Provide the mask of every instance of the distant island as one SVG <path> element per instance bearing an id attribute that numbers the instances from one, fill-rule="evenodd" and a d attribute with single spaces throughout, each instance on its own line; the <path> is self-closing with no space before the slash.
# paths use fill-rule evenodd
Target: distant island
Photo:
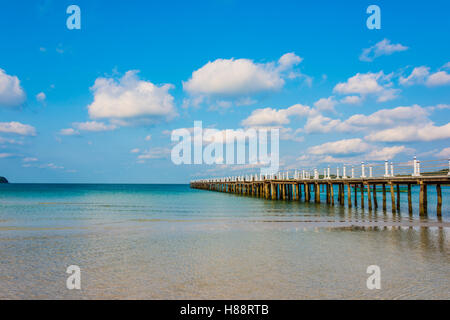
<path id="1" fill-rule="evenodd" d="M 9 183 L 8 181 L 5 177 L 1 177 L 0 175 L 0 183 Z"/>

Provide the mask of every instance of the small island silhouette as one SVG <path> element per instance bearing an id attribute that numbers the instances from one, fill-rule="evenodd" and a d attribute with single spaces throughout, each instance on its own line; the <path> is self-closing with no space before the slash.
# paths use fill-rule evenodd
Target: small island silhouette
<path id="1" fill-rule="evenodd" d="M 0 183 L 8 183 L 8 180 L 4 177 L 0 176 Z"/>

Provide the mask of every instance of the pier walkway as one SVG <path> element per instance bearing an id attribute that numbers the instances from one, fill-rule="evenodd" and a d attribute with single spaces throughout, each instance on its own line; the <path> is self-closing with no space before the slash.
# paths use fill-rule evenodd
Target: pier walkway
<path id="1" fill-rule="evenodd" d="M 303 200 L 309 202 L 313 200 L 317 203 L 321 203 L 320 192 L 326 192 L 326 203 L 332 205 L 345 205 L 345 198 L 348 207 L 358 206 L 358 198 L 360 198 L 360 205 L 363 209 L 367 200 L 368 210 L 379 207 L 377 192 L 382 192 L 381 205 L 385 211 L 387 199 L 386 193 L 390 193 L 392 212 L 400 211 L 400 192 L 407 192 L 408 206 L 409 212 L 412 212 L 412 206 L 411 185 L 420 185 L 419 200 L 419 215 L 427 215 L 428 207 L 427 193 L 428 186 L 435 186 L 437 197 L 437 215 L 442 216 L 442 196 L 441 185 L 450 185 L 450 160 L 431 160 L 422 162 L 427 164 L 425 168 L 432 171 L 421 173 L 421 164 L 416 158 L 411 162 L 395 164 L 385 161 L 382 175 L 376 175 L 381 166 L 362 163 L 356 168 L 352 165 L 350 177 L 346 175 L 347 166 L 337 167 L 334 174 L 330 174 L 330 167 L 323 169 L 323 175 L 319 175 L 319 169 L 307 170 L 295 170 L 291 178 L 289 171 L 266 176 L 260 175 L 253 175 L 215 178 L 195 180 L 190 182 L 190 188 L 232 193 L 274 200 L 293 200 L 298 201 Z M 394 167 L 401 170 L 398 174 L 394 174 Z M 411 172 L 407 174 L 409 168 Z"/>

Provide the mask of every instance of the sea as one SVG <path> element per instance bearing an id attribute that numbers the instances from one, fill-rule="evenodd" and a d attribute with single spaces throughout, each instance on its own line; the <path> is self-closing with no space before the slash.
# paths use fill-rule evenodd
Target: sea
<path id="1" fill-rule="evenodd" d="M 367 201 L 363 209 L 358 195 L 358 207 L 325 204 L 326 193 L 321 194 L 322 203 L 298 201 L 273 201 L 254 197 L 192 189 L 187 185 L 149 184 L 0 184 L 0 299 L 450 299 L 450 188 L 442 187 L 443 203 L 441 218 L 436 215 L 436 191 L 431 185 L 428 189 L 428 216 L 420 216 L 418 210 L 418 187 L 412 189 L 413 212 L 408 211 L 407 193 L 401 193 L 401 212 L 392 213 L 388 192 L 386 210 L 381 209 L 382 193 L 378 194 L 378 208 L 369 211 Z M 68 287 L 68 280 L 72 275 L 69 266 L 79 267 L 80 289 Z M 378 271 L 379 287 L 373 287 L 373 265 Z"/>

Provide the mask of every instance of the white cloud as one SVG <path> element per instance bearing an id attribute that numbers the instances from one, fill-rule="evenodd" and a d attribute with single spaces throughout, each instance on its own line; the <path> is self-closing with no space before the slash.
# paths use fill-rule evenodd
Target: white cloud
<path id="1" fill-rule="evenodd" d="M 372 61 L 376 58 L 385 55 L 390 55 L 393 53 L 407 50 L 409 48 L 400 44 L 391 44 L 390 40 L 386 39 L 384 39 L 372 46 L 363 50 L 362 54 L 360 56 L 360 60 L 363 61 L 368 61 L 368 62 Z"/>
<path id="2" fill-rule="evenodd" d="M 450 74 L 445 71 L 438 71 L 438 72 L 431 74 L 428 78 L 426 82 L 426 85 L 429 86 L 435 86 L 446 85 L 450 84 Z"/>
<path id="3" fill-rule="evenodd" d="M 301 62 L 302 59 L 293 53 L 287 53 L 279 59 L 278 64 L 273 62 L 267 63 L 256 63 L 249 59 L 218 59 L 205 65 L 199 69 L 193 72 L 191 78 L 187 81 L 183 83 L 183 89 L 193 95 L 226 96 L 238 97 L 237 96 L 245 97 L 251 94 L 266 91 L 272 91 L 280 89 L 285 84 L 283 71 L 291 70 L 293 66 Z"/>
<path id="4" fill-rule="evenodd" d="M 394 146 L 390 147 L 385 147 L 381 149 L 378 149 L 374 150 L 367 154 L 365 158 L 368 160 L 390 160 L 394 158 L 399 153 L 411 152 L 415 151 L 413 149 L 407 148 L 404 146 Z"/>
<path id="5" fill-rule="evenodd" d="M 129 152 L 132 153 L 139 153 L 140 151 L 140 149 L 138 148 L 134 148 L 136 149 L 133 149 Z"/>
<path id="6" fill-rule="evenodd" d="M 20 81 L 17 76 L 13 76 L 6 74 L 5 70 L 0 68 L 0 106 L 12 107 L 21 105 L 25 101 L 26 97 L 25 93 L 23 89 L 20 85 Z"/>
<path id="7" fill-rule="evenodd" d="M 294 66 L 300 63 L 303 59 L 292 52 L 293 53 L 287 53 L 282 56 L 278 61 L 279 65 L 278 69 L 281 70 L 288 70 L 292 68 Z"/>
<path id="8" fill-rule="evenodd" d="M 36 131 L 34 127 L 29 125 L 23 124 L 19 122 L 0 122 L 0 132 L 9 133 L 20 134 L 18 135 L 34 136 L 36 135 Z"/>
<path id="9" fill-rule="evenodd" d="M 360 139 L 357 138 L 353 139 L 348 139 L 332 142 L 328 142 L 321 145 L 308 148 L 305 153 L 297 158 L 298 163 L 293 164 L 290 168 L 298 168 L 299 166 L 316 167 L 320 164 L 348 164 L 359 164 L 362 159 L 371 161 L 388 160 L 395 158 L 399 153 L 412 153 L 416 150 L 402 146 L 380 147 L 379 146 L 367 143 Z"/>
<path id="10" fill-rule="evenodd" d="M 0 158 L 6 158 L 14 156 L 13 154 L 9 153 L 0 153 Z"/>
<path id="11" fill-rule="evenodd" d="M 307 116 L 311 110 L 309 106 L 301 105 L 302 104 L 297 104 L 288 108 L 279 110 L 270 108 L 258 109 L 254 110 L 248 118 L 245 119 L 240 123 L 244 126 L 249 127 L 258 126 L 277 125 L 281 125 L 288 124 L 290 121 L 289 117 L 294 116 L 302 117 L 303 116 Z"/>
<path id="12" fill-rule="evenodd" d="M 49 164 L 44 164 L 39 166 L 39 168 L 43 168 L 56 169 L 64 169 L 64 167 L 59 165 L 57 165 L 53 163 L 47 163 Z"/>
<path id="13" fill-rule="evenodd" d="M 319 111 L 334 111 L 334 108 L 337 103 L 337 102 L 332 95 L 331 97 L 326 98 L 322 98 L 315 102 L 314 105 Z"/>
<path id="14" fill-rule="evenodd" d="M 364 138 L 369 141 L 397 142 L 418 141 L 430 141 L 450 138 L 450 122 L 442 126 L 436 126 L 431 123 L 429 123 L 423 126 L 414 125 L 404 126 L 400 126 L 388 129 L 382 130 L 368 135 Z"/>
<path id="15" fill-rule="evenodd" d="M 382 109 L 373 113 L 368 115 L 356 114 L 345 120 L 333 119 L 319 114 L 315 114 L 309 117 L 305 126 L 304 129 L 307 133 L 319 132 L 324 133 L 332 131 L 343 132 L 353 132 L 365 130 L 371 130 L 381 128 L 387 128 L 402 125 L 406 125 L 417 124 L 417 126 L 430 122 L 428 118 L 429 113 L 428 108 L 423 108 L 418 105 L 411 106 L 402 106 L 391 109 Z"/>
<path id="16" fill-rule="evenodd" d="M 67 135 L 65 136 L 73 135 L 77 135 L 80 133 L 72 128 L 67 128 L 65 129 L 61 129 L 59 133 L 61 135 Z"/>
<path id="17" fill-rule="evenodd" d="M 418 105 L 413 105 L 411 106 L 401 106 L 391 109 L 382 109 L 375 112 L 369 115 L 357 114 L 352 116 L 345 121 L 345 125 L 346 124 L 353 127 L 360 127 L 364 128 L 369 126 L 384 127 L 395 126 L 399 124 L 406 124 L 417 123 L 419 124 L 427 121 L 428 112 L 426 108 L 423 108 Z"/>
<path id="18" fill-rule="evenodd" d="M 167 148 L 160 147 L 156 147 L 147 151 L 145 151 L 141 154 L 138 157 L 139 160 L 158 159 L 166 158 L 171 153 L 171 149 Z"/>
<path id="19" fill-rule="evenodd" d="M 320 114 L 316 114 L 309 117 L 308 118 L 304 128 L 305 133 L 326 133 L 332 131 L 352 131 L 353 128 L 348 126 L 339 119 L 334 119 L 324 116 Z"/>
<path id="20" fill-rule="evenodd" d="M 328 142 L 320 145 L 308 148 L 307 152 L 311 154 L 318 155 L 322 155 L 326 154 L 333 155 L 340 155 L 357 154 L 364 153 L 372 147 L 370 145 L 359 138 L 353 139 L 345 139 L 337 141 L 332 142 Z"/>
<path id="21" fill-rule="evenodd" d="M 36 95 L 36 100 L 40 102 L 42 102 L 46 100 L 46 94 L 43 92 L 41 92 Z"/>
<path id="22" fill-rule="evenodd" d="M 397 97 L 396 92 L 397 94 L 398 90 L 388 88 L 393 84 L 390 80 L 393 74 L 385 75 L 383 71 L 376 73 L 364 73 L 366 74 L 357 73 L 355 76 L 351 77 L 345 82 L 338 83 L 332 91 L 341 94 L 359 94 L 363 98 L 368 95 L 375 95 L 378 97 L 378 101 L 382 102 L 386 101 L 391 100 Z"/>
<path id="23" fill-rule="evenodd" d="M 272 90 L 276 90 L 280 88 L 284 85 L 284 81 L 275 67 L 271 64 L 257 64 L 248 59 L 218 59 L 212 62 L 209 62 L 201 68 L 193 72 L 192 77 L 187 82 L 183 82 L 183 86 L 186 91 L 192 94 L 223 95 L 233 95 L 250 94 L 262 91 Z"/>
<path id="24" fill-rule="evenodd" d="M 399 83 L 407 86 L 420 83 L 425 83 L 426 78 L 428 77 L 430 68 L 425 66 L 422 66 L 414 68 L 410 75 L 406 78 L 401 76 L 399 79 Z"/>
<path id="25" fill-rule="evenodd" d="M 347 104 L 359 104 L 362 100 L 363 99 L 359 96 L 346 96 L 340 100 L 340 103 Z"/>
<path id="26" fill-rule="evenodd" d="M 38 161 L 38 159 L 33 157 L 25 157 L 27 158 L 23 158 L 22 161 L 25 162 L 34 162 Z"/>
<path id="27" fill-rule="evenodd" d="M 174 87 L 170 84 L 157 86 L 150 82 L 141 80 L 137 77 L 138 71 L 127 71 L 123 77 L 117 80 L 110 78 L 97 78 L 94 85 L 91 89 L 94 95 L 94 101 L 88 107 L 90 117 L 94 119 L 106 118 L 119 120 L 122 119 L 134 119 L 138 117 L 142 120 L 153 122 L 163 119 L 170 120 L 177 116 L 173 100 L 173 96 L 167 92 Z"/>
<path id="28" fill-rule="evenodd" d="M 20 145 L 24 143 L 21 141 L 20 141 L 13 139 L 6 138 L 0 137 L 0 144 L 15 144 Z"/>
<path id="29" fill-rule="evenodd" d="M 379 102 L 384 102 L 396 99 L 398 97 L 398 93 L 401 91 L 398 89 L 386 89 L 382 91 L 377 100 Z"/>
<path id="30" fill-rule="evenodd" d="M 146 141 L 150 141 L 152 137 L 151 135 L 147 135 L 145 138 Z"/>
<path id="31" fill-rule="evenodd" d="M 443 149 L 438 153 L 436 155 L 437 157 L 449 159 L 450 157 L 450 147 L 448 147 Z"/>
<path id="32" fill-rule="evenodd" d="M 110 124 L 109 125 L 101 122 L 93 121 L 86 121 L 88 122 L 78 123 L 73 123 L 74 128 L 75 128 L 81 131 L 92 131 L 96 132 L 101 131 L 108 131 L 116 129 L 117 127 L 116 125 Z"/>
<path id="33" fill-rule="evenodd" d="M 399 77 L 399 83 L 403 85 L 408 86 L 416 84 L 424 84 L 430 87 L 435 86 L 447 85 L 450 84 L 450 74 L 445 71 L 438 71 L 430 74 L 430 68 L 425 66 L 421 66 L 413 69 L 410 75 L 406 77 Z M 446 68 L 446 63 L 442 68 Z"/>

